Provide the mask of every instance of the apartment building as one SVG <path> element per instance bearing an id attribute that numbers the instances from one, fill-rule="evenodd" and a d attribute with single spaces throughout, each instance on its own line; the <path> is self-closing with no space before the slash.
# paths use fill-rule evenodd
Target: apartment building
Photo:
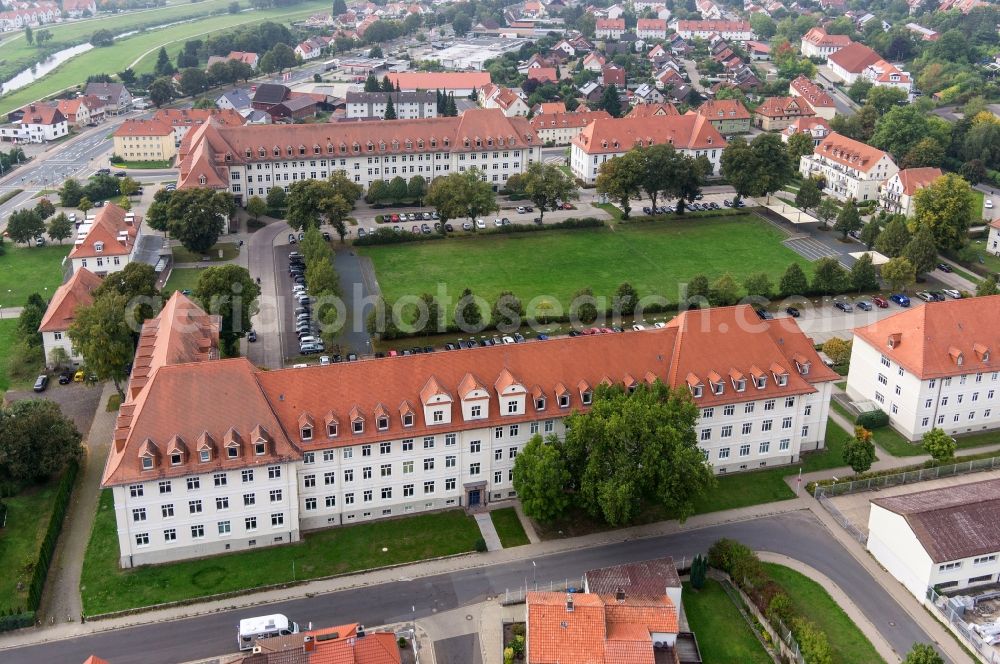
<path id="1" fill-rule="evenodd" d="M 72 263 L 74 272 L 81 269 L 87 269 L 100 277 L 122 270 L 133 258 L 141 233 L 141 217 L 112 203 L 107 203 L 79 226 L 73 248 L 68 257 Z"/>
<path id="2" fill-rule="evenodd" d="M 346 92 L 346 118 L 357 119 L 384 118 L 387 104 L 391 97 L 397 119 L 437 118 L 437 100 L 436 91 L 421 91 L 397 92 L 392 93 L 384 92 Z"/>
<path id="3" fill-rule="evenodd" d="M 899 170 L 887 153 L 834 132 L 830 132 L 816 147 L 814 153 L 800 157 L 800 173 L 805 177 L 821 176 L 826 180 L 826 193 L 842 200 L 853 198 L 857 201 L 877 199 L 881 185 L 896 174 Z"/>
<path id="4" fill-rule="evenodd" d="M 828 58 L 829 69 L 832 75 L 847 85 L 851 85 L 860 78 L 865 78 L 872 82 L 874 86 L 895 87 L 909 94 L 912 82 L 908 73 L 900 70 L 883 59 L 879 54 L 869 47 L 861 43 L 853 42 Z"/>
<path id="5" fill-rule="evenodd" d="M 516 91 L 506 87 L 490 84 L 480 89 L 478 99 L 483 108 L 498 108 L 508 117 L 525 117 L 529 115 L 530 109 L 525 100 Z M 542 67 L 530 70 L 530 72 L 543 71 Z"/>
<path id="6" fill-rule="evenodd" d="M 838 376 L 824 366 L 794 320 L 760 321 L 750 306 L 685 311 L 663 329 L 542 341 L 509 346 L 366 360 L 327 366 L 260 371 L 244 358 L 218 359 L 218 318 L 207 315 L 181 293 L 175 293 L 160 314 L 144 325 L 126 397 L 117 423 L 102 486 L 114 489 L 122 567 L 167 561 L 297 541 L 303 531 L 425 511 L 479 505 L 514 497 L 512 471 L 517 454 L 534 435 L 564 434 L 564 417 L 589 407 L 598 384 L 618 385 L 627 390 L 659 380 L 689 392 L 699 409 L 698 445 L 719 474 L 796 462 L 801 451 L 822 448 L 831 386 Z"/>
<path id="7" fill-rule="evenodd" d="M 233 109 L 160 109 L 153 115 L 153 120 L 168 126 L 172 129 L 174 144 L 179 147 L 185 135 L 192 129 L 211 120 L 219 124 L 229 126 L 242 126 L 246 121 L 243 115 Z"/>
<path id="8" fill-rule="evenodd" d="M 596 20 L 595 35 L 597 39 L 620 39 L 626 30 L 625 21 L 623 18 L 600 18 Z"/>
<path id="9" fill-rule="evenodd" d="M 180 149 L 179 187 L 207 187 L 229 191 L 242 204 L 252 195 L 264 196 L 272 186 L 288 187 L 297 180 L 325 179 L 338 169 L 366 188 L 375 180 L 389 180 L 397 175 L 408 178 L 418 174 L 428 179 L 477 167 L 496 189 L 502 188 L 510 175 L 524 172 L 529 164 L 539 159 L 541 143 L 525 118 L 504 116 L 499 109 L 470 109 L 460 116 L 388 121 L 373 123 L 334 123 L 279 126 L 259 125 L 226 128 L 207 123 L 189 133 Z"/>
<path id="10" fill-rule="evenodd" d="M 941 169 L 934 167 L 920 167 L 900 170 L 885 182 L 880 191 L 879 200 L 880 205 L 889 212 L 911 216 L 915 213 L 914 198 L 918 190 L 929 185 L 942 175 Z"/>
<path id="11" fill-rule="evenodd" d="M 991 357 L 992 348 L 1000 342 L 997 308 L 1000 303 L 1000 296 L 934 302 L 897 313 L 867 326 L 855 329 L 847 390 L 852 399 L 872 401 L 888 413 L 892 426 L 910 440 L 917 440 L 930 429 L 937 427 L 952 435 L 994 429 L 1000 425 L 1000 372 Z"/>
<path id="12" fill-rule="evenodd" d="M 578 134 L 587 126 L 598 119 L 608 119 L 612 117 L 605 110 L 593 111 L 539 113 L 530 119 L 529 123 L 542 144 L 569 145 Z"/>
<path id="13" fill-rule="evenodd" d="M 84 96 L 94 97 L 104 104 L 104 116 L 118 115 L 131 110 L 133 98 L 130 92 L 120 83 L 103 83 L 93 82 L 87 84 L 84 92 Z"/>
<path id="14" fill-rule="evenodd" d="M 648 18 L 638 18 L 637 23 L 636 36 L 641 39 L 665 39 L 667 32 L 667 21 L 663 19 Z"/>
<path id="15" fill-rule="evenodd" d="M 825 61 L 832 55 L 841 49 L 853 43 L 850 37 L 846 35 L 830 35 L 821 27 L 813 27 L 802 37 L 800 49 L 803 56 L 820 58 Z"/>
<path id="16" fill-rule="evenodd" d="M 822 88 L 804 76 L 800 75 L 790 83 L 789 90 L 790 94 L 806 103 L 815 115 L 826 120 L 832 120 L 836 112 L 836 105 L 831 96 Z"/>
<path id="17" fill-rule="evenodd" d="M 176 155 L 177 144 L 174 138 L 174 128 L 168 124 L 155 119 L 127 119 L 113 132 L 114 154 L 127 162 L 136 161 L 171 161 Z"/>
<path id="18" fill-rule="evenodd" d="M 749 133 L 751 126 L 751 116 L 749 112 L 739 100 L 730 99 L 722 100 L 707 100 L 695 110 L 697 114 L 707 118 L 710 122 L 721 134 L 726 135 Z"/>
<path id="19" fill-rule="evenodd" d="M 799 119 L 807 117 L 813 117 L 815 113 L 807 103 L 799 97 L 790 96 L 788 97 L 773 97 L 767 98 L 754 111 L 754 125 L 765 131 L 782 131 Z"/>
<path id="20" fill-rule="evenodd" d="M 749 21 L 709 20 L 676 20 L 673 25 L 674 29 L 681 38 L 687 40 L 696 37 L 707 39 L 713 35 L 717 35 L 726 40 L 745 42 L 755 38 Z"/>
<path id="21" fill-rule="evenodd" d="M 575 177 L 582 179 L 587 184 L 595 184 L 601 164 L 634 148 L 664 143 L 671 144 L 685 155 L 693 157 L 706 156 L 712 164 L 713 173 L 718 171 L 722 152 L 726 145 L 724 138 L 706 117 L 696 114 L 679 116 L 664 115 L 634 116 L 622 118 L 599 119 L 589 124 L 571 143 L 571 169 Z"/>
<path id="22" fill-rule="evenodd" d="M 79 365 L 83 358 L 73 348 L 68 335 L 68 331 L 74 319 L 77 308 L 89 306 L 93 301 L 93 293 L 101 284 L 102 279 L 84 267 L 75 271 L 69 280 L 57 288 L 45 311 L 38 330 L 41 334 L 46 365 L 53 366 L 54 351 L 58 348 L 63 350 L 73 365 Z"/>

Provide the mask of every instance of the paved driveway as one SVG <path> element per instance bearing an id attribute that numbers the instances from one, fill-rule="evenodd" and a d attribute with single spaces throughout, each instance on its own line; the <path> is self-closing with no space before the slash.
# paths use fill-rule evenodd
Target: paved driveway
<path id="1" fill-rule="evenodd" d="M 47 390 L 42 393 L 36 393 L 32 391 L 8 391 L 5 396 L 6 401 L 13 403 L 20 400 L 41 398 L 55 402 L 60 406 L 62 413 L 74 421 L 79 431 L 85 435 L 89 430 L 102 393 L 102 384 L 88 385 L 84 383 L 71 383 L 67 385 L 58 385 L 57 376 L 52 375 Z"/>

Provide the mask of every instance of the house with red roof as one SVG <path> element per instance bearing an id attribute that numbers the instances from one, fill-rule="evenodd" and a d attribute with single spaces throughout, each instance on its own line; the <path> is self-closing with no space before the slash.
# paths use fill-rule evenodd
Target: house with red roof
<path id="1" fill-rule="evenodd" d="M 576 136 L 588 125 L 598 119 L 612 118 L 605 110 L 566 112 L 564 108 L 560 111 L 538 113 L 528 121 L 542 143 L 556 145 L 569 145 Z"/>
<path id="2" fill-rule="evenodd" d="M 850 37 L 846 35 L 829 35 L 823 27 L 812 27 L 802 38 L 800 48 L 802 54 L 807 57 L 815 57 L 824 60 L 841 49 L 853 43 Z"/>
<path id="3" fill-rule="evenodd" d="M 69 258 L 72 263 L 74 272 L 83 269 L 89 270 L 100 277 L 112 272 L 121 271 L 128 263 L 132 262 L 141 232 L 141 217 L 112 203 L 107 203 L 79 226 Z"/>
<path id="4" fill-rule="evenodd" d="M 541 84 L 548 83 L 554 83 L 558 82 L 558 75 L 556 67 L 535 67 L 527 70 L 527 79 L 537 81 Z"/>
<path id="5" fill-rule="evenodd" d="M 82 362 L 82 356 L 75 351 L 68 335 L 68 331 L 74 320 L 77 308 L 91 305 L 94 298 L 93 292 L 101 285 L 102 279 L 84 267 L 75 271 L 69 280 L 57 288 L 46 309 L 38 330 L 41 334 L 46 365 L 53 368 L 57 360 L 64 352 L 64 358 L 76 366 Z"/>
<path id="6" fill-rule="evenodd" d="M 620 90 L 624 90 L 626 86 L 626 74 L 625 69 L 614 64 L 605 65 L 602 69 L 600 81 L 603 86 L 607 87 L 613 84 Z"/>
<path id="7" fill-rule="evenodd" d="M 527 117 L 530 110 L 526 102 L 513 90 L 504 86 L 498 86 L 491 83 L 480 90 L 479 97 L 480 104 L 485 108 L 498 108 L 508 117 L 518 116 Z"/>
<path id="8" fill-rule="evenodd" d="M 733 134 L 749 133 L 751 126 L 751 115 L 744 105 L 738 99 L 724 99 L 720 100 L 707 100 L 693 112 L 705 117 L 722 135 L 729 136 Z"/>
<path id="9" fill-rule="evenodd" d="M 599 39 L 620 39 L 626 30 L 625 21 L 623 18 L 602 18 L 596 20 L 595 36 Z"/>
<path id="10" fill-rule="evenodd" d="M 765 131 L 782 131 L 799 118 L 804 117 L 811 117 L 815 115 L 811 108 L 802 100 L 793 96 L 787 97 L 773 97 L 767 98 L 754 111 L 754 125 Z"/>
<path id="11" fill-rule="evenodd" d="M 934 167 L 923 167 L 921 168 L 910 168 L 900 170 L 884 183 L 880 191 L 879 200 L 880 206 L 891 213 L 900 214 L 910 217 L 915 213 L 914 198 L 918 190 L 930 185 L 942 175 L 942 169 Z"/>
<path id="12" fill-rule="evenodd" d="M 790 83 L 789 90 L 791 95 L 805 102 L 815 115 L 826 120 L 832 120 L 837 111 L 833 98 L 821 87 L 801 74 Z"/>
<path id="13" fill-rule="evenodd" d="M 69 125 L 67 119 L 56 106 L 42 103 L 31 103 L 8 114 L 8 120 L 12 123 L 0 126 L 0 141 L 19 143 L 42 143 L 56 140 L 69 134 Z"/>
<path id="14" fill-rule="evenodd" d="M 259 640 L 255 644 L 253 653 L 243 658 L 241 664 L 399 664 L 403 661 L 396 635 L 391 631 L 372 631 L 357 623 L 353 623 L 320 629 L 312 629 L 299 633 Z"/>
<path id="15" fill-rule="evenodd" d="M 138 161 L 171 161 L 176 155 L 177 144 L 174 138 L 174 128 L 168 123 L 155 119 L 141 119 L 131 118 L 124 121 L 115 131 L 112 136 L 114 143 L 114 154 L 127 162 Z"/>
<path id="16" fill-rule="evenodd" d="M 665 39 L 667 34 L 667 21 L 662 19 L 653 19 L 639 18 L 637 22 L 636 36 L 642 39 Z"/>
<path id="17" fill-rule="evenodd" d="M 799 170 L 803 177 L 820 177 L 826 181 L 825 192 L 841 200 L 853 199 L 859 201 L 878 199 L 880 187 L 900 170 L 888 154 L 883 151 L 835 132 L 831 133 L 817 145 L 812 155 L 805 155 L 800 158 Z"/>
<path id="18" fill-rule="evenodd" d="M 828 56 L 828 68 L 835 78 L 847 85 L 851 85 L 864 73 L 866 68 L 882 60 L 878 53 L 866 45 L 856 42 L 852 42 Z"/>
<path id="19" fill-rule="evenodd" d="M 783 142 L 787 142 L 791 136 L 797 133 L 807 133 L 812 139 L 814 148 L 820 144 L 824 138 L 830 134 L 831 128 L 829 123 L 826 119 L 819 117 L 805 117 L 798 119 L 782 131 L 781 137 Z"/>
<path id="20" fill-rule="evenodd" d="M 72 99 L 61 99 L 57 101 L 57 108 L 66 119 L 69 125 L 80 127 L 86 126 L 92 123 L 98 123 L 104 120 L 104 104 L 94 97 L 80 96 Z"/>

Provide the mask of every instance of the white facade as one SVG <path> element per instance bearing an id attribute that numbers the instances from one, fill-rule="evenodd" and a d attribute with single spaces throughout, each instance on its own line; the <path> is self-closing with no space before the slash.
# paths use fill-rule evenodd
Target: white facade
<path id="1" fill-rule="evenodd" d="M 431 118 L 437 117 L 437 106 L 433 91 L 427 100 L 425 93 L 397 93 L 392 102 L 397 119 Z M 350 94 L 346 106 L 346 118 L 384 118 L 387 104 L 386 100 L 378 98 L 374 92 L 369 95 L 363 95 L 367 98 L 359 99 Z M 423 99 L 410 100 L 409 97 L 419 97 Z"/>
<path id="2" fill-rule="evenodd" d="M 987 552 L 972 557 L 936 563 L 930 557 L 904 517 L 872 503 L 869 518 L 869 534 L 867 548 L 876 560 L 920 601 L 925 599 L 928 587 L 939 587 L 945 590 L 954 590 L 996 582 L 1000 570 L 1000 551 Z"/>
<path id="3" fill-rule="evenodd" d="M 819 154 L 801 156 L 800 161 L 800 172 L 804 178 L 822 176 L 826 181 L 826 193 L 843 201 L 853 197 L 856 201 L 873 200 L 878 198 L 879 189 L 884 182 L 898 172 L 898 168 L 886 154 L 867 170 L 846 166 Z"/>
<path id="4" fill-rule="evenodd" d="M 600 165 L 615 157 L 622 156 L 627 153 L 632 146 L 622 146 L 621 151 L 596 154 L 588 154 L 579 144 L 573 143 L 571 150 L 571 170 L 574 176 L 581 179 L 587 184 L 595 184 L 600 169 Z M 726 146 L 722 145 L 718 148 L 691 150 L 684 148 L 677 148 L 680 153 L 691 157 L 706 156 L 712 164 L 712 173 L 719 172 L 722 149 Z"/>
<path id="5" fill-rule="evenodd" d="M 46 366 L 50 366 L 51 354 L 54 349 L 59 348 L 63 349 L 74 366 L 82 364 L 83 358 L 73 347 L 66 329 L 59 331 L 45 331 L 41 332 Z"/>
<path id="6" fill-rule="evenodd" d="M 1000 226 L 997 226 L 998 222 L 994 221 L 989 225 L 989 232 L 987 240 L 987 250 L 994 255 L 1000 256 Z"/>
<path id="7" fill-rule="evenodd" d="M 55 122 L 44 124 L 23 121 L 0 127 L 0 140 L 21 143 L 42 143 L 55 140 L 68 134 L 68 122 L 63 118 Z"/>
<path id="8" fill-rule="evenodd" d="M 911 441 L 919 440 L 924 433 L 936 427 L 951 435 L 987 430 L 1000 427 L 1000 371 L 979 372 L 922 380 L 893 361 L 863 339 L 855 334 L 847 383 L 847 394 L 854 400 L 870 400 L 876 402 L 889 416 L 891 425 Z"/>

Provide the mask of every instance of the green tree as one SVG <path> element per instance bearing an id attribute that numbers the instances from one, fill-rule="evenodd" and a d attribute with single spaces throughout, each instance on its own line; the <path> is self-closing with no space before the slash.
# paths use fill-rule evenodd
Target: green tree
<path id="1" fill-rule="evenodd" d="M 74 225 L 64 213 L 60 213 L 51 220 L 47 228 L 47 233 L 50 238 L 57 241 L 62 244 L 63 240 L 68 238 L 73 234 Z"/>
<path id="2" fill-rule="evenodd" d="M 7 232 L 12 240 L 16 243 L 30 243 L 32 239 L 44 233 L 45 227 L 42 220 L 34 209 L 26 208 L 14 212 L 8 217 Z"/>
<path id="3" fill-rule="evenodd" d="M 867 97 L 873 87 L 873 83 L 866 78 L 863 77 L 859 77 L 848 89 L 847 94 L 854 102 L 861 103 L 867 101 Z"/>
<path id="4" fill-rule="evenodd" d="M 267 195 L 266 199 L 269 216 L 278 217 L 283 213 L 287 205 L 287 195 L 282 186 L 274 186 L 269 189 Z"/>
<path id="5" fill-rule="evenodd" d="M 452 26 L 456 36 L 463 37 L 468 33 L 472 26 L 472 22 L 468 15 L 460 13 L 456 15 L 452 23 Z"/>
<path id="6" fill-rule="evenodd" d="M 734 279 L 730 274 L 726 273 L 719 277 L 712 283 L 709 294 L 709 300 L 715 306 L 728 306 L 736 303 L 739 298 L 739 287 Z"/>
<path id="7" fill-rule="evenodd" d="M 494 304 L 491 314 L 491 325 L 502 333 L 510 333 L 519 329 L 525 313 L 524 307 L 520 299 L 510 291 L 506 290 L 501 292 Z"/>
<path id="8" fill-rule="evenodd" d="M 822 344 L 822 350 L 831 360 L 836 365 L 846 365 L 849 363 L 852 351 L 852 341 L 846 340 L 837 337 L 833 337 Z"/>
<path id="9" fill-rule="evenodd" d="M 55 214 L 56 209 L 49 199 L 44 197 L 39 200 L 34 209 L 36 213 L 43 221 Z"/>
<path id="10" fill-rule="evenodd" d="M 978 284 L 976 291 L 976 296 L 988 296 L 1000 294 L 1000 287 L 998 287 L 998 281 L 996 275 L 990 275 Z"/>
<path id="11" fill-rule="evenodd" d="M 935 461 L 944 462 L 953 459 L 957 445 L 955 439 L 945 433 L 942 429 L 936 427 L 922 435 L 922 447 Z"/>
<path id="12" fill-rule="evenodd" d="M 881 86 L 875 86 L 866 94 L 867 100 L 865 104 L 875 109 L 879 116 L 884 115 L 893 108 L 901 104 L 906 102 L 907 96 L 905 92 L 897 88 Z"/>
<path id="13" fill-rule="evenodd" d="M 862 227 L 859 237 L 860 241 L 865 244 L 866 248 L 870 250 L 875 244 L 880 234 L 882 229 L 879 223 L 872 219 Z"/>
<path id="14" fill-rule="evenodd" d="M 606 87 L 603 92 L 600 100 L 597 106 L 597 110 L 603 110 L 613 117 L 620 117 L 622 110 L 622 104 L 616 84 L 611 84 Z"/>
<path id="15" fill-rule="evenodd" d="M 482 328 L 482 313 L 470 288 L 465 288 L 462 293 L 456 305 L 454 317 L 457 325 L 465 331 L 477 331 Z"/>
<path id="16" fill-rule="evenodd" d="M 521 180 L 527 197 L 538 207 L 539 217 L 543 218 L 546 209 L 555 209 L 556 200 L 567 201 L 579 198 L 577 185 L 573 179 L 565 174 L 557 165 L 533 162 L 521 176 Z"/>
<path id="17" fill-rule="evenodd" d="M 793 166 L 799 164 L 801 157 L 814 154 L 814 146 L 812 136 L 806 132 L 796 132 L 789 137 L 787 143 L 787 149 Z"/>
<path id="18" fill-rule="evenodd" d="M 781 295 L 785 297 L 796 295 L 804 295 L 809 291 L 807 278 L 799 263 L 791 263 L 786 269 L 779 282 L 778 288 Z"/>
<path id="19" fill-rule="evenodd" d="M 377 92 L 381 91 L 381 87 L 378 80 L 375 76 L 371 71 L 365 81 L 364 88 L 364 92 Z"/>
<path id="20" fill-rule="evenodd" d="M 836 294 L 846 290 L 848 274 L 836 258 L 824 257 L 817 260 L 814 265 L 814 273 L 812 283 L 812 290 L 818 293 L 827 294 Z"/>
<path id="21" fill-rule="evenodd" d="M 816 215 L 822 224 L 822 228 L 825 229 L 829 228 L 829 223 L 838 216 L 839 211 L 835 202 L 830 198 L 826 196 L 819 204 L 816 209 Z"/>
<path id="22" fill-rule="evenodd" d="M 130 197 L 136 194 L 140 187 L 140 183 L 131 177 L 127 177 L 121 178 L 119 184 L 119 189 L 121 196 Z"/>
<path id="23" fill-rule="evenodd" d="M 870 469 L 876 458 L 876 452 L 872 437 L 872 433 L 863 427 L 855 426 L 855 435 L 846 442 L 843 452 L 843 460 L 857 473 L 863 473 Z"/>
<path id="24" fill-rule="evenodd" d="M 768 40 L 776 34 L 777 30 L 777 25 L 771 17 L 762 13 L 755 13 L 750 15 L 750 21 L 752 30 L 757 37 L 761 39 Z"/>
<path id="25" fill-rule="evenodd" d="M 259 218 L 268 212 L 268 206 L 265 200 L 259 196 L 254 195 L 247 201 L 246 210 L 247 212 L 255 222 L 259 221 Z"/>
<path id="26" fill-rule="evenodd" d="M 182 94 L 189 96 L 195 96 L 206 90 L 209 86 L 209 81 L 208 76 L 202 69 L 195 67 L 192 67 L 182 70 L 179 84 Z"/>
<path id="27" fill-rule="evenodd" d="M 525 513 L 529 516 L 543 522 L 550 522 L 562 516 L 570 504 L 570 495 L 571 478 L 561 451 L 562 445 L 554 435 L 544 442 L 541 436 L 536 434 L 528 442 L 515 459 L 513 471 L 513 484 Z"/>
<path id="28" fill-rule="evenodd" d="M 630 200 L 639 195 L 642 173 L 642 159 L 639 152 L 632 150 L 621 156 L 613 158 L 601 164 L 596 181 L 596 186 L 598 193 L 606 195 L 620 205 L 624 219 L 629 219 L 631 210 Z"/>
<path id="29" fill-rule="evenodd" d="M 933 138 L 923 138 L 913 145 L 906 154 L 903 159 L 901 166 L 903 168 L 937 167 L 942 165 L 945 159 L 945 149 L 943 145 Z"/>
<path id="30" fill-rule="evenodd" d="M 805 210 L 815 208 L 822 202 L 822 194 L 815 180 L 811 178 L 804 179 L 798 191 L 795 196 L 795 203 L 798 208 Z"/>
<path id="31" fill-rule="evenodd" d="M 435 334 L 446 331 L 447 327 L 447 320 L 444 319 L 444 313 L 438 300 L 431 293 L 423 293 L 421 298 L 427 311 L 427 327 L 424 333 L 431 334 Z"/>
<path id="32" fill-rule="evenodd" d="M 764 272 L 749 274 L 743 282 L 744 289 L 748 296 L 767 298 L 771 295 L 773 288 L 773 283 L 768 273 Z"/>
<path id="33" fill-rule="evenodd" d="M 627 316 L 634 314 L 639 300 L 637 290 L 628 282 L 624 282 L 618 286 L 615 296 L 615 309 L 623 315 Z"/>
<path id="34" fill-rule="evenodd" d="M 914 284 L 916 279 L 916 273 L 913 265 L 906 257 L 898 257 L 890 260 L 881 266 L 881 275 L 892 291 L 904 291 Z"/>
<path id="35" fill-rule="evenodd" d="M 575 293 L 571 306 L 571 315 L 575 310 L 577 319 L 582 323 L 588 325 L 593 323 L 597 318 L 599 313 L 596 307 L 593 291 L 588 287 L 580 290 Z"/>
<path id="36" fill-rule="evenodd" d="M 83 189 L 76 179 L 70 178 L 63 182 L 63 184 L 59 191 L 60 205 L 64 207 L 74 207 L 78 205 L 83 195 Z"/>
<path id="37" fill-rule="evenodd" d="M 686 297 L 689 303 L 696 304 L 702 302 L 707 302 L 709 297 L 711 288 L 709 280 L 707 276 L 703 274 L 698 274 L 691 278 L 688 283 L 686 289 Z"/>
<path id="38" fill-rule="evenodd" d="M 26 482 L 39 483 L 62 472 L 69 463 L 80 461 L 83 457 L 82 437 L 72 420 L 65 416 L 56 402 L 45 399 L 29 399 L 17 401 L 0 409 L 0 474 L 16 482 Z"/>
<path id="39" fill-rule="evenodd" d="M 927 226 L 921 225 L 903 251 L 902 256 L 906 258 L 913 264 L 917 278 L 921 277 L 934 270 L 938 262 L 938 254 L 933 234 Z"/>
<path id="40" fill-rule="evenodd" d="M 416 201 L 418 205 L 423 205 L 423 200 L 427 192 L 427 186 L 426 179 L 422 176 L 416 175 L 411 177 L 407 184 L 407 193 L 408 197 Z"/>
<path id="41" fill-rule="evenodd" d="M 38 348 L 42 347 L 42 338 L 39 328 L 47 307 L 45 300 L 37 293 L 32 293 L 25 302 L 18 317 L 17 332 L 17 337 L 30 347 Z"/>
<path id="42" fill-rule="evenodd" d="M 216 244 L 235 208 L 232 196 L 226 192 L 196 188 L 173 191 L 170 196 L 167 211 L 169 220 L 168 228 L 173 237 L 180 241 L 183 246 L 191 252 L 202 253 L 208 250 Z"/>
<path id="43" fill-rule="evenodd" d="M 169 76 L 164 76 L 154 80 L 150 85 L 148 92 L 151 102 L 158 108 L 171 101 L 174 97 L 174 88 L 172 80 Z"/>
<path id="44" fill-rule="evenodd" d="M 34 34 L 30 25 L 26 25 L 24 29 L 24 34 L 26 42 L 31 46 L 34 42 Z"/>
<path id="45" fill-rule="evenodd" d="M 947 122 L 940 118 L 926 113 L 916 105 L 910 104 L 903 106 L 896 106 L 879 118 L 876 124 L 874 133 L 871 138 L 871 143 L 875 146 L 890 152 L 896 157 L 896 161 L 901 162 L 914 145 L 924 138 L 932 138 L 943 146 L 950 143 L 951 129 Z"/>
<path id="46" fill-rule="evenodd" d="M 914 198 L 915 211 L 914 220 L 918 226 L 928 226 L 932 232 L 938 248 L 957 250 L 966 244 L 969 226 L 974 214 L 978 217 L 979 211 L 974 209 L 974 199 L 970 185 L 958 175 L 951 173 L 941 176 L 929 185 L 918 190 Z"/>
<path id="47" fill-rule="evenodd" d="M 139 262 L 131 262 L 121 270 L 107 275 L 94 293 L 95 299 L 109 293 L 115 293 L 125 298 L 126 306 L 126 321 L 131 328 L 138 331 L 142 323 L 155 315 L 160 308 L 160 293 L 156 286 L 158 278 L 153 266 Z"/>
<path id="48" fill-rule="evenodd" d="M 842 207 L 837 217 L 837 220 L 834 226 L 835 230 L 842 234 L 842 239 L 845 240 L 850 232 L 858 230 L 862 227 L 862 222 L 857 207 L 853 198 L 851 198 Z"/>
<path id="49" fill-rule="evenodd" d="M 393 120 L 397 119 L 397 115 L 395 109 L 392 99 L 392 94 L 387 95 L 387 100 L 383 117 L 384 120 Z"/>
<path id="50" fill-rule="evenodd" d="M 238 339 L 246 335 L 251 328 L 251 317 L 257 310 L 260 288 L 245 267 L 231 264 L 208 267 L 200 274 L 193 293 L 194 297 L 208 313 L 221 316 L 220 340 L 229 356 L 235 355 L 238 351 Z"/>
<path id="51" fill-rule="evenodd" d="M 733 140 L 722 152 L 721 161 L 722 174 L 734 187 L 739 198 L 768 196 L 779 190 L 791 179 L 795 170 L 786 147 L 777 134 L 759 134 L 748 144 L 740 136 Z"/>
<path id="52" fill-rule="evenodd" d="M 407 197 L 408 189 L 406 180 L 402 177 L 397 175 L 389 181 L 387 187 L 388 199 L 395 203 L 398 203 Z"/>
<path id="53" fill-rule="evenodd" d="M 432 182 L 424 203 L 437 209 L 443 225 L 447 220 L 465 217 L 472 219 L 496 209 L 495 195 L 490 184 L 483 179 L 485 177 L 478 168 L 473 167 L 465 171 L 435 178 Z"/>
<path id="54" fill-rule="evenodd" d="M 127 378 L 126 367 L 132 362 L 135 348 L 134 333 L 139 330 L 131 328 L 126 317 L 127 300 L 124 295 L 112 291 L 94 299 L 90 306 L 77 307 L 68 333 L 74 347 L 82 356 L 88 372 L 92 373 L 102 380 L 111 380 L 120 398 L 124 399 L 124 385 Z"/>
<path id="55" fill-rule="evenodd" d="M 576 484 L 583 507 L 590 514 L 616 526 L 632 522 L 647 506 L 656 505 L 683 520 L 695 512 L 695 500 L 714 485 L 713 473 L 698 447 L 694 426 L 700 413 L 685 390 L 673 390 L 658 381 L 652 385 L 643 385 L 629 395 L 620 389 L 598 386 L 594 393 L 590 411 L 569 414 L 564 444 L 568 468 Z"/>
<path id="56" fill-rule="evenodd" d="M 903 215 L 893 215 L 879 234 L 874 245 L 876 250 L 888 257 L 894 258 L 901 256 L 911 237 L 909 230 L 907 226 L 906 219 Z"/>
<path id="57" fill-rule="evenodd" d="M 853 289 L 858 292 L 874 291 L 878 289 L 878 276 L 871 257 L 869 254 L 865 254 L 856 260 L 852 266 L 850 272 L 850 282 Z"/>
<path id="58" fill-rule="evenodd" d="M 904 659 L 902 664 L 944 664 L 944 660 L 937 652 L 932 645 L 926 644 L 915 643 Z"/>
<path id="59" fill-rule="evenodd" d="M 692 559 L 690 571 L 690 582 L 693 589 L 698 590 L 703 589 L 707 576 L 707 568 L 708 564 L 706 558 L 699 554 Z"/>
<path id="60" fill-rule="evenodd" d="M 158 53 L 156 62 L 154 66 L 154 73 L 156 77 L 171 77 L 176 71 L 166 51 L 165 47 L 161 47 Z"/>
<path id="61" fill-rule="evenodd" d="M 792 624 L 792 631 L 799 645 L 804 660 L 812 664 L 834 664 L 834 657 L 825 631 L 814 623 L 804 618 L 794 618 Z"/>

